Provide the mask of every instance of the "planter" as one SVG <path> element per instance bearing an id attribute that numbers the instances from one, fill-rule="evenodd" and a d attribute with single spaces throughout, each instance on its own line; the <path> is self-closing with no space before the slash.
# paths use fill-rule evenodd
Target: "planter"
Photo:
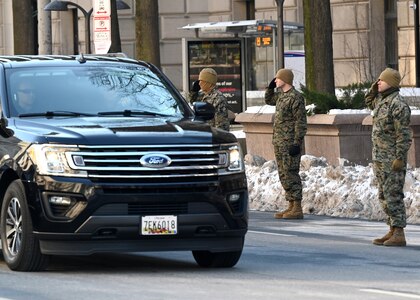
<path id="1" fill-rule="evenodd" d="M 275 160 L 274 149 L 272 141 L 274 114 L 270 113 L 240 113 L 235 117 L 235 122 L 241 123 L 243 127 L 244 132 L 246 136 L 246 149 L 248 154 L 257 155 L 263 157 L 267 160 Z"/>
<path id="2" fill-rule="evenodd" d="M 368 165 L 371 161 L 372 144 L 371 141 L 371 125 L 363 125 L 362 122 L 368 114 L 339 114 L 335 115 L 320 114 L 308 117 L 308 129 L 305 138 L 305 145 L 306 153 L 318 157 L 325 157 L 330 165 L 340 165 L 340 159 L 345 159 L 352 163 L 363 165 Z"/>
<path id="3" fill-rule="evenodd" d="M 369 114 L 339 114 L 335 115 L 321 114 L 307 117 L 308 129 L 305 138 L 305 154 L 326 158 L 329 164 L 336 166 L 341 164 L 341 159 L 345 159 L 352 163 L 362 165 L 367 165 L 371 162 L 372 144 L 371 140 L 372 118 Z M 267 160 L 274 160 L 274 149 L 272 143 L 274 113 L 241 113 L 236 117 L 235 121 L 242 124 L 246 137 L 246 143 L 247 153 L 263 157 Z M 412 115 L 410 124 L 413 134 L 413 142 L 408 154 L 408 164 L 413 167 L 420 167 L 420 115 Z"/>

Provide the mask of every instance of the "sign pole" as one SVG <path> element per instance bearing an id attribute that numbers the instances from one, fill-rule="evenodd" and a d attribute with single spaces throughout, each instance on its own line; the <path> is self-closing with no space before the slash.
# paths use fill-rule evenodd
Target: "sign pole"
<path id="1" fill-rule="evenodd" d="M 284 0 L 276 0 L 277 6 L 277 30 L 278 58 L 278 69 L 284 68 L 284 40 L 283 19 L 283 8 Z"/>

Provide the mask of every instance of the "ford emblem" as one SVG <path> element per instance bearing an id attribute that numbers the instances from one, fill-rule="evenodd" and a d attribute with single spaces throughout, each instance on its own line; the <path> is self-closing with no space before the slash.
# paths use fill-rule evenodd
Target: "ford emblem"
<path id="1" fill-rule="evenodd" d="M 154 168 L 162 168 L 167 166 L 171 164 L 171 159 L 167 155 L 161 154 L 148 154 L 143 156 L 140 160 L 140 164 L 145 167 Z"/>

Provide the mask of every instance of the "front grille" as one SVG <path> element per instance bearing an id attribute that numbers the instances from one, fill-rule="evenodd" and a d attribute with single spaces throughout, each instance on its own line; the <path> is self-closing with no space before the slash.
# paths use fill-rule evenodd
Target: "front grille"
<path id="1" fill-rule="evenodd" d="M 75 169 L 86 171 L 90 178 L 143 178 L 148 179 L 204 177 L 218 176 L 218 169 L 227 168 L 227 150 L 220 150 L 220 146 L 216 145 L 149 145 L 147 146 L 79 146 L 80 151 L 67 153 L 70 166 Z M 143 157 L 152 154 L 164 155 L 172 160 L 169 165 L 161 167 L 153 167 L 141 165 L 140 161 Z"/>
<path id="2" fill-rule="evenodd" d="M 128 204 L 128 214 L 131 215 L 169 215 L 188 214 L 188 203 L 154 203 L 152 204 Z"/>
<path id="3" fill-rule="evenodd" d="M 237 201 L 233 203 L 229 203 L 231 209 L 234 214 L 242 214 L 243 212 L 243 201 L 241 200 L 242 201 Z"/>
<path id="4" fill-rule="evenodd" d="M 129 187 L 125 187 L 120 185 L 116 186 L 103 186 L 102 191 L 103 189 L 104 194 L 163 194 L 196 193 L 206 193 L 213 192 L 217 191 L 218 187 L 217 181 L 201 183 L 191 184 L 190 183 L 186 184 L 178 183 L 180 184 L 173 185 L 169 183 L 161 184 L 146 185 L 142 179 L 143 183 L 142 185 L 134 185 Z"/>
<path id="5" fill-rule="evenodd" d="M 70 208 L 69 206 L 65 206 L 61 205 L 50 204 L 50 208 L 53 215 L 57 217 L 61 217 L 65 216 L 65 215 Z"/>
<path id="6" fill-rule="evenodd" d="M 218 211 L 212 204 L 205 202 L 160 202 L 158 203 L 122 203 L 108 204 L 104 205 L 95 211 L 94 215 L 104 216 L 109 215 L 172 215 L 189 214 L 210 213 L 214 213 Z"/>

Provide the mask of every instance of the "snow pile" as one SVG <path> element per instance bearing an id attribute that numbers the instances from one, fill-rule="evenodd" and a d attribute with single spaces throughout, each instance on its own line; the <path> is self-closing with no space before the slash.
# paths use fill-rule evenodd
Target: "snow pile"
<path id="1" fill-rule="evenodd" d="M 300 173 L 303 186 L 303 200 L 302 204 L 304 213 L 309 214 L 372 220 L 385 220 L 386 215 L 384 214 L 377 198 L 378 192 L 371 164 L 367 166 L 356 165 L 352 166 L 345 166 L 346 162 L 344 159 L 342 165 L 337 167 L 328 165 L 325 158 L 319 158 L 308 155 L 302 156 Z M 251 210 L 270 211 L 284 210 L 287 206 L 284 191 L 279 180 L 275 161 L 268 161 L 258 156 L 252 156 L 248 154 L 245 158 L 246 172 L 247 176 Z M 420 224 L 420 168 L 408 170 L 404 189 L 405 198 L 404 199 L 407 211 L 407 222 L 411 224 Z"/>

